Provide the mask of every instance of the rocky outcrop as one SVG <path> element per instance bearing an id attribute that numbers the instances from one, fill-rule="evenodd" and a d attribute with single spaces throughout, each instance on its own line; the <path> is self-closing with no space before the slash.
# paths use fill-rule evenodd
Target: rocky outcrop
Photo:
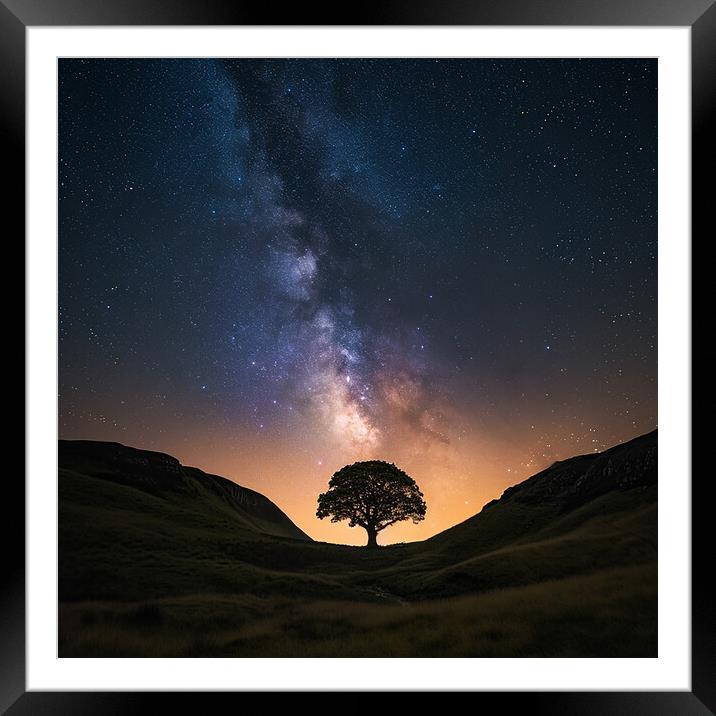
<path id="1" fill-rule="evenodd" d="M 506 490 L 499 499 L 491 502 L 485 508 L 512 500 L 526 504 L 553 502 L 561 504 L 567 510 L 613 490 L 625 490 L 652 485 L 657 483 L 657 430 L 600 453 L 579 456 L 556 463 L 525 481 Z"/>

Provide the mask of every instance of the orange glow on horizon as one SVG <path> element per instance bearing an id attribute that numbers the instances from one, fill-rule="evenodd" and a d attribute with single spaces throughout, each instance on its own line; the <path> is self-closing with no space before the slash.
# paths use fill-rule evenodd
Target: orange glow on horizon
<path id="1" fill-rule="evenodd" d="M 417 525 L 409 521 L 395 525 L 378 534 L 379 545 L 424 540 L 477 514 L 485 503 L 500 496 L 505 489 L 530 477 L 556 460 L 595 450 L 592 438 L 569 435 L 556 444 L 554 439 L 545 444 L 532 430 L 515 438 L 473 435 L 454 444 L 435 442 L 424 444 L 421 449 L 408 439 L 393 450 L 376 450 L 370 445 L 356 452 L 356 446 L 322 436 L 296 443 L 296 439 L 277 440 L 268 435 L 204 433 L 194 426 L 190 438 L 185 431 L 166 432 L 150 444 L 139 435 L 123 437 L 99 432 L 89 439 L 116 440 L 132 447 L 154 450 L 172 455 L 186 465 L 228 478 L 269 498 L 300 528 L 315 540 L 342 544 L 361 545 L 366 541 L 365 531 L 360 527 L 350 528 L 346 524 L 320 520 L 315 516 L 317 496 L 325 490 L 333 473 L 345 465 L 363 459 L 383 459 L 397 464 L 414 478 L 424 494 L 428 509 L 425 520 Z M 647 426 L 642 430 L 634 431 L 599 447 L 603 449 L 652 429 Z M 87 435 L 63 434 L 66 439 L 88 439 Z"/>

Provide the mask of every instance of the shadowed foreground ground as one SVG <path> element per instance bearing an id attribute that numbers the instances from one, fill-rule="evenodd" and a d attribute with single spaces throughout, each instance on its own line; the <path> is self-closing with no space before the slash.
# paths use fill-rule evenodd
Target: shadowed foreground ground
<path id="1" fill-rule="evenodd" d="M 136 603 L 88 603 L 63 605 L 61 611 L 60 652 L 62 656 L 245 657 L 386 657 L 581 657 L 656 656 L 656 570 L 652 567 L 621 568 L 592 575 L 469 596 L 409 604 L 371 604 L 355 602 L 311 601 L 274 597 L 269 599 L 245 596 L 193 596 Z"/>

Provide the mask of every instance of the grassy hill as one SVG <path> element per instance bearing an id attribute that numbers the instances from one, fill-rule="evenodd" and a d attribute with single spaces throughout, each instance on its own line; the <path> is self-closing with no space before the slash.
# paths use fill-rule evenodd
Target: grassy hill
<path id="1" fill-rule="evenodd" d="M 371 550 L 311 541 L 269 500 L 228 480 L 180 465 L 174 458 L 109 443 L 59 442 L 60 536 L 60 656 L 392 656 L 656 656 L 657 433 L 652 433 L 607 451 L 559 462 L 506 492 L 474 517 L 428 540 Z"/>

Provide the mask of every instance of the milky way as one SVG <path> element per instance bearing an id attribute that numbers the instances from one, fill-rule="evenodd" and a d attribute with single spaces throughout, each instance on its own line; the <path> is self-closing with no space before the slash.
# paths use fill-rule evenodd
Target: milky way
<path id="1" fill-rule="evenodd" d="M 656 61 L 646 60 L 61 60 L 59 76 L 60 436 L 105 439 L 166 452 L 266 493 L 314 537 L 360 543 L 347 526 L 325 525 L 314 518 L 316 498 L 334 470 L 357 459 L 378 458 L 398 462 L 426 492 L 428 516 L 420 526 L 397 525 L 384 533 L 388 541 L 424 537 L 473 514 L 490 498 L 558 458 L 599 450 L 656 426 Z"/>

